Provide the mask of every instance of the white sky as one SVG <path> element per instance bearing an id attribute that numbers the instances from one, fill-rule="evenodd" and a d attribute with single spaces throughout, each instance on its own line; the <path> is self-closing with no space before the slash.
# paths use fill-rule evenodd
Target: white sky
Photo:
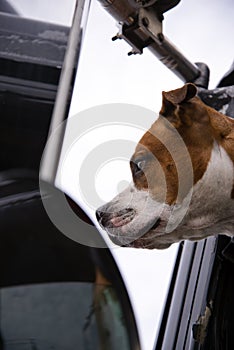
<path id="1" fill-rule="evenodd" d="M 127 52 L 131 50 L 128 45 L 122 41 L 112 42 L 110 38 L 117 33 L 118 29 L 114 21 L 101 7 L 97 1 L 93 0 L 78 71 L 77 82 L 74 92 L 70 113 L 70 117 L 88 108 L 108 103 L 125 103 L 137 105 L 158 112 L 161 104 L 161 91 L 179 87 L 183 84 L 149 52 L 145 50 L 144 55 L 127 57 Z M 229 68 L 233 59 L 233 28 L 234 8 L 232 0 L 181 0 L 179 5 L 165 14 L 164 27 L 164 34 L 193 62 L 201 61 L 207 63 L 211 70 L 211 79 L 210 88 L 213 88 L 222 76 Z M 147 251 L 134 249 L 120 248 L 113 249 L 128 288 L 136 314 L 143 350 L 152 350 L 159 320 L 164 301 L 177 248 L 174 246 L 164 251 Z M 27 16 L 39 19 L 44 19 L 63 24 L 70 23 L 74 1 L 51 0 L 42 2 L 38 0 L 16 0 L 11 2 Z M 104 165 L 100 164 L 100 168 L 96 175 L 95 181 L 97 193 L 105 200 L 109 200 L 118 190 L 123 182 L 131 179 L 127 159 L 111 161 Z M 71 178 L 65 170 L 63 178 L 63 185 L 78 201 L 83 202 L 77 187 L 76 180 Z M 103 143 L 107 134 L 119 139 L 118 129 L 113 129 L 113 134 L 105 128 L 102 131 L 102 140 L 94 139 L 94 133 L 89 133 L 90 139 L 85 141 L 95 148 L 98 142 Z M 68 158 L 72 164 L 68 168 L 70 173 L 76 173 L 78 164 L 76 151 L 77 144 Z M 142 132 L 136 129 L 131 132 L 130 139 L 137 142 Z M 146 120 L 146 125 L 150 126 L 151 120 L 145 116 Z M 122 134 L 122 138 L 126 140 L 128 136 Z M 87 204 L 82 203 L 83 208 Z"/>

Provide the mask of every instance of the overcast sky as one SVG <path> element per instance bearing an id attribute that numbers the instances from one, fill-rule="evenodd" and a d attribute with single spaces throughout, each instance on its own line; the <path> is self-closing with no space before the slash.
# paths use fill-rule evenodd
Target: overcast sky
<path id="1" fill-rule="evenodd" d="M 127 52 L 131 50 L 128 45 L 122 41 L 112 42 L 110 38 L 117 33 L 118 29 L 115 22 L 101 7 L 97 1 L 93 0 L 81 56 L 77 78 L 77 82 L 73 96 L 70 117 L 88 108 L 103 104 L 116 103 L 125 103 L 144 107 L 154 112 L 156 117 L 161 105 L 161 90 L 170 90 L 181 86 L 182 82 L 158 61 L 151 53 L 146 50 L 143 55 L 127 57 Z M 210 88 L 214 87 L 222 76 L 229 68 L 233 59 L 233 25 L 234 11 L 233 0 L 181 0 L 179 5 L 165 14 L 164 27 L 164 34 L 193 62 L 201 61 L 207 63 L 211 70 Z M 133 249 L 113 249 L 128 287 L 136 313 L 143 349 L 152 350 L 159 320 L 164 301 L 177 248 L 174 246 L 164 251 L 148 251 Z M 95 175 L 95 184 L 98 195 L 104 201 L 110 200 L 131 178 L 127 159 L 115 159 L 100 165 L 99 170 Z M 71 23 L 74 1 L 53 0 L 47 1 L 12 0 L 18 10 L 25 15 L 38 19 L 43 19 L 62 24 Z M 113 131 L 107 128 L 100 130 L 102 137 L 101 141 L 95 135 L 95 131 L 88 133 L 83 141 L 82 150 L 86 149 L 86 155 L 99 144 L 114 138 L 137 142 L 143 131 L 137 128 L 127 129 L 119 129 L 113 126 Z M 63 185 L 71 195 L 79 201 L 93 217 L 94 209 L 89 203 L 85 204 L 77 187 L 77 179 L 73 178 L 68 174 L 76 174 L 79 165 L 78 158 L 81 148 L 80 140 L 72 149 L 67 158 L 68 162 L 64 170 Z M 144 114 L 146 129 L 153 122 L 152 113 Z M 90 148 L 84 146 L 84 141 L 88 144 Z"/>

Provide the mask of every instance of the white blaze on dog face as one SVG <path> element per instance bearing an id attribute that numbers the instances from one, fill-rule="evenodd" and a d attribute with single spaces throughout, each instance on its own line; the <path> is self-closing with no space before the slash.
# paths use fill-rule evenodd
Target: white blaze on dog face
<path id="1" fill-rule="evenodd" d="M 231 196 L 233 181 L 233 155 L 234 142 L 233 127 L 233 122 L 229 123 L 226 117 L 206 106 L 196 95 L 196 87 L 191 84 L 187 84 L 181 88 L 163 94 L 163 103 L 160 113 L 160 117 L 142 137 L 130 161 L 133 181 L 132 185 L 104 206 L 98 209 L 98 215 L 99 222 L 105 229 L 113 241 L 118 244 L 146 248 L 165 248 L 175 242 L 185 239 L 200 239 L 213 233 L 209 226 L 204 232 L 200 230 L 201 225 L 210 226 L 225 217 L 225 210 L 213 210 L 212 207 L 220 206 L 224 208 L 227 201 L 230 208 L 227 215 L 233 210 L 233 202 Z M 212 197 L 211 193 L 219 191 L 217 179 L 216 170 L 222 172 L 222 168 L 226 166 L 230 175 L 223 173 L 226 191 L 224 196 L 216 195 Z M 207 201 L 211 203 L 208 211 Z"/>

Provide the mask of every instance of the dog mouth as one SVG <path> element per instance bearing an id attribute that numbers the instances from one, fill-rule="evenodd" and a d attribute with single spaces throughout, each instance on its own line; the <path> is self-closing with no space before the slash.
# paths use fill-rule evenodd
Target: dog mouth
<path id="1" fill-rule="evenodd" d="M 103 229 L 107 231 L 109 237 L 113 243 L 119 246 L 125 247 L 144 248 L 150 248 L 153 244 L 155 236 L 161 235 L 160 228 L 163 224 L 163 220 L 159 217 L 155 220 L 146 226 L 140 228 L 138 232 L 132 232 L 131 227 L 131 223 L 137 214 L 135 209 L 130 208 L 126 208 L 114 213 L 105 212 L 97 211 L 96 213 L 97 219 L 100 225 Z"/>
<path id="2" fill-rule="evenodd" d="M 155 230 L 159 227 L 162 221 L 161 218 L 158 218 L 154 224 L 151 228 L 150 231 Z"/>
<path id="3" fill-rule="evenodd" d="M 104 230 L 119 228 L 128 224 L 133 220 L 136 214 L 135 210 L 131 208 L 126 208 L 122 210 L 121 210 L 116 213 L 112 213 L 97 211 L 96 214 L 97 219 L 102 228 L 106 229 Z"/>

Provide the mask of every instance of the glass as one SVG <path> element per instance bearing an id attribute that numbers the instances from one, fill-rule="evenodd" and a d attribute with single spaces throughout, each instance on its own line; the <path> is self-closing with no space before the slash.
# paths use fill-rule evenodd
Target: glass
<path id="1" fill-rule="evenodd" d="M 3 288 L 0 293 L 1 301 L 1 334 L 5 350 L 24 350 L 33 349 L 42 350 L 61 349 L 72 350 L 76 349 L 83 350 L 95 350 L 100 349 L 104 350 L 115 349 L 129 350 L 128 338 L 122 308 L 115 291 L 111 285 L 104 285 L 80 282 L 56 283 L 31 285 Z"/>

